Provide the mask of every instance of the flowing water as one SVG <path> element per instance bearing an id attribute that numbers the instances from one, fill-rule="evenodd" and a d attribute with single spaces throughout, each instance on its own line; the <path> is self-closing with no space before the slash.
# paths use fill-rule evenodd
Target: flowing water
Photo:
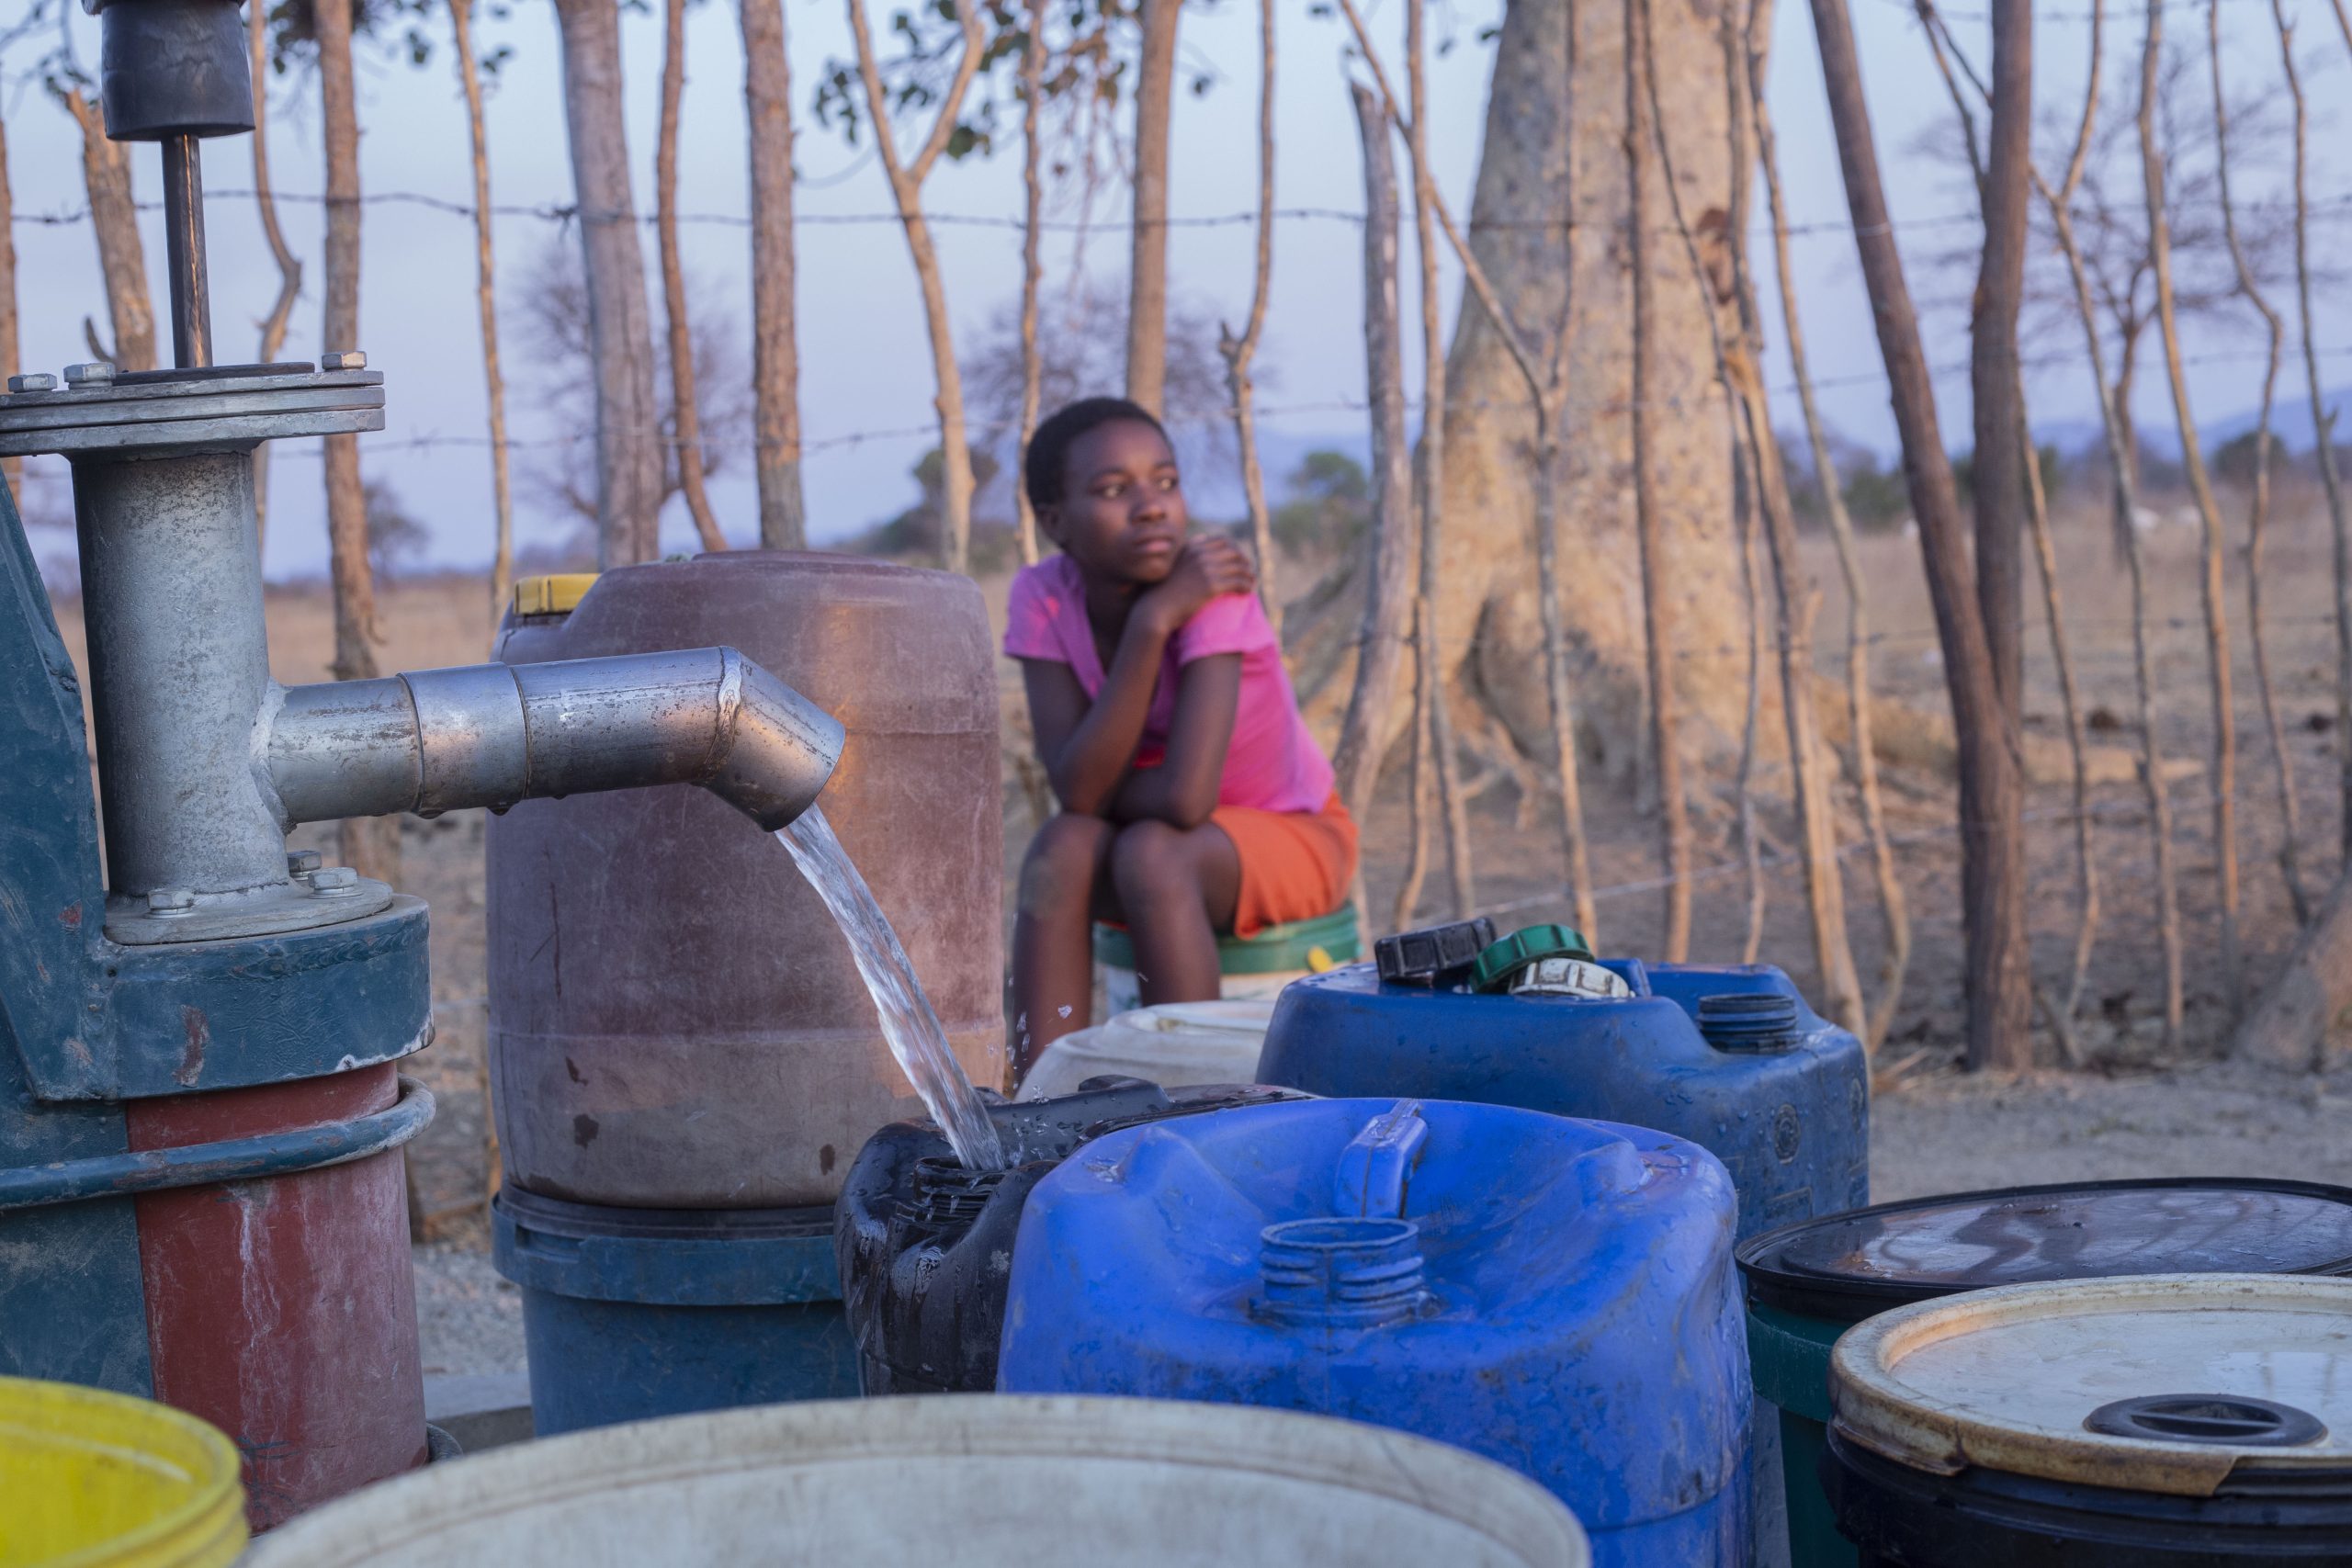
<path id="1" fill-rule="evenodd" d="M 775 835 L 826 905 L 847 939 L 859 971 L 875 1001 L 888 1047 L 965 1168 L 984 1172 L 1004 1169 L 1006 1161 L 997 1130 L 963 1067 L 951 1052 L 937 1013 L 920 986 L 903 947 L 859 872 L 846 855 L 821 810 L 813 806 Z"/>

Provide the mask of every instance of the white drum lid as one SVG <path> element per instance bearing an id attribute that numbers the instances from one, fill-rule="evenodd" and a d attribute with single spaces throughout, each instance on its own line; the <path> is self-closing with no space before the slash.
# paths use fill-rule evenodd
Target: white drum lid
<path id="1" fill-rule="evenodd" d="M 2188 1496 L 2210 1496 L 2233 1474 L 2341 1472 L 2352 1480 L 2352 1279 L 2236 1274 L 2174 1274 L 2013 1286 L 1900 1307 L 1859 1325 L 1839 1339 L 1832 1358 L 1831 1387 L 1837 1430 L 1849 1439 L 1917 1471 L 1952 1475 L 1973 1465 L 2046 1480 Z"/>

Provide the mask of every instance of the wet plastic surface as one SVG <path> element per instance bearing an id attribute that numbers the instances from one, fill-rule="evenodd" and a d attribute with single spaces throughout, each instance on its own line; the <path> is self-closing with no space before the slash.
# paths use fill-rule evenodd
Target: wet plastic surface
<path id="1" fill-rule="evenodd" d="M 1733 1199 L 1721 1164 L 1690 1143 L 1642 1129 L 1556 1118 L 1503 1107 L 1381 1099 L 1258 1106 L 1153 1123 L 1099 1137 L 1035 1185 L 1014 1250 L 998 1386 L 1004 1392 L 1113 1393 L 1276 1406 L 1344 1416 L 1448 1440 L 1544 1483 L 1586 1524 L 1599 1564 L 1744 1564 L 1747 1561 L 1748 1371 L 1729 1256 Z"/>

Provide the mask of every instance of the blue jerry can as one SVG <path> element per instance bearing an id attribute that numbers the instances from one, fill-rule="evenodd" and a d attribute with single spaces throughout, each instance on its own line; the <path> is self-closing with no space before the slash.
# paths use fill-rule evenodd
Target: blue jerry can
<path id="1" fill-rule="evenodd" d="M 1560 1496 L 1592 1537 L 1595 1563 L 1612 1568 L 1736 1568 L 1748 1560 L 1744 1438 L 1750 1409 L 1744 1321 L 1731 1263 L 1733 1195 L 1721 1163 L 1689 1143 L 1649 1131 L 1490 1106 L 1387 1100 L 1299 1100 L 1128 1128 L 1096 1140 L 1040 1181 L 1030 1195 L 1015 1245 L 998 1375 L 1001 1392 L 1122 1394 L 1283 1407 L 1388 1426 L 1464 1447 L 1529 1475 Z"/>
<path id="2" fill-rule="evenodd" d="M 1650 965 L 1620 958 L 1601 964 L 1625 980 L 1632 995 L 1615 998 L 1494 995 L 1381 983 L 1373 964 L 1353 964 L 1295 982 L 1281 994 L 1260 1059 L 1258 1080 L 1329 1097 L 1405 1095 L 1485 1102 L 1652 1127 L 1700 1145 L 1725 1164 L 1737 1191 L 1740 1238 L 1788 1223 L 1868 1204 L 1869 1089 L 1866 1058 L 1858 1038 L 1815 1014 L 1784 973 L 1772 966 Z"/>

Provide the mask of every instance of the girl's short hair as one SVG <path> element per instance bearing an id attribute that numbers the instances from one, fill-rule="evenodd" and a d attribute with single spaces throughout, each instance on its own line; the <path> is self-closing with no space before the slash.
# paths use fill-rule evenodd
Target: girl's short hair
<path id="1" fill-rule="evenodd" d="M 1139 422 L 1150 426 L 1166 441 L 1166 431 L 1158 419 L 1143 406 L 1124 398 L 1100 397 L 1078 400 L 1064 406 L 1044 420 L 1034 432 L 1023 457 L 1023 482 L 1033 511 L 1058 504 L 1065 498 L 1068 450 L 1080 437 L 1103 424 L 1123 421 Z"/>

